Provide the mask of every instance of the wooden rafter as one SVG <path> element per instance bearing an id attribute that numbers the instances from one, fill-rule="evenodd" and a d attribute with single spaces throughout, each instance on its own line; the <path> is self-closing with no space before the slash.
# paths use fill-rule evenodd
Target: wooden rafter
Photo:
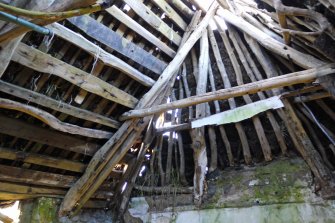
<path id="1" fill-rule="evenodd" d="M 87 91 L 98 95 L 107 99 L 131 108 L 135 106 L 138 100 L 136 98 L 106 82 L 88 73 L 66 63 L 36 49 L 27 45 L 20 43 L 16 51 L 13 56 L 13 61 L 17 62 L 32 69 L 45 73 L 49 73 L 60 77 L 78 86 Z"/>
<path id="2" fill-rule="evenodd" d="M 134 68 L 122 60 L 115 56 L 107 52 L 100 47 L 91 42 L 79 34 L 74 32 L 71 30 L 57 23 L 55 23 L 48 26 L 56 35 L 70 42 L 79 47 L 98 59 L 102 61 L 106 65 L 118 69 L 145 86 L 152 86 L 155 81 Z"/>

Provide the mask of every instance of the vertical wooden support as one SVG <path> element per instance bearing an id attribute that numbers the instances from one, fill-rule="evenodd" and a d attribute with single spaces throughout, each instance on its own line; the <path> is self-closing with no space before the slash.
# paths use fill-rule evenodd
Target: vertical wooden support
<path id="1" fill-rule="evenodd" d="M 206 146 L 204 132 L 204 127 L 200 127 L 202 128 L 192 129 L 191 133 L 192 137 L 192 143 L 194 154 L 195 173 L 194 174 L 194 199 L 195 205 L 199 206 L 202 202 L 202 198 L 204 190 L 205 178 L 206 169 L 207 165 L 207 159 Z M 206 92 L 208 76 L 209 56 L 209 50 L 208 37 L 207 32 L 204 32 L 201 38 L 200 43 L 199 71 L 197 83 L 196 94 L 201 94 Z M 196 118 L 206 117 L 206 109 L 207 103 L 204 103 L 196 105 Z"/>
<path id="2" fill-rule="evenodd" d="M 187 182 L 185 174 L 185 162 L 184 147 L 182 135 L 180 131 L 177 132 L 178 140 L 178 146 L 180 157 L 179 170 L 180 180 L 183 185 L 187 185 Z M 181 77 L 179 80 L 179 99 L 183 99 L 184 97 L 184 92 Z M 177 124 L 181 124 L 182 122 L 181 117 L 182 119 L 182 109 L 178 109 L 177 114 Z"/>

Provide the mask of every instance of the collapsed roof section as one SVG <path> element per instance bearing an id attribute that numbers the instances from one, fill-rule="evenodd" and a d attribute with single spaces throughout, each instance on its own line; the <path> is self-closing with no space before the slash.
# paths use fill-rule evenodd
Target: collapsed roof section
<path id="1" fill-rule="evenodd" d="M 6 6 L 2 2 L 0 9 L 7 13 L 19 15 L 33 23 L 45 27 L 51 35 L 43 35 L 24 26 L 16 26 L 3 22 L 0 31 L 0 93 L 0 133 L 0 200 L 28 199 L 43 196 L 64 197 L 60 210 L 61 215 L 74 214 L 83 207 L 104 208 L 117 203 L 121 214 L 125 209 L 133 188 L 156 192 L 171 185 L 173 174 L 178 173 L 178 185 L 193 185 L 194 202 L 201 206 L 206 171 L 213 172 L 219 168 L 272 160 L 275 156 L 287 154 L 295 150 L 305 159 L 322 189 L 323 195 L 333 195 L 331 171 L 335 164 L 329 159 L 335 155 L 334 140 L 334 106 L 330 103 L 334 88 L 335 53 L 328 46 L 334 43 L 335 33 L 332 24 L 334 17 L 334 5 L 328 0 L 317 1 L 312 10 L 309 5 L 285 5 L 280 0 L 256 2 L 244 0 L 227 1 L 223 0 L 215 1 L 207 7 L 196 1 L 128 0 L 111 2 L 107 5 L 93 1 L 48 1 L 38 4 L 32 0 L 23 5 Z M 151 173 L 157 172 L 158 181 L 147 181 L 139 188 L 135 181 L 145 163 Z M 266 103 L 277 99 L 275 107 L 261 107 Z M 168 143 L 164 143 L 163 132 L 169 132 Z M 203 124 L 192 129 L 195 121 L 202 120 Z M 233 124 L 212 126 L 213 122 Z M 182 194 L 188 192 L 189 188 L 179 188 Z M 96 11 L 88 15 L 72 16 L 86 13 Z M 45 13 L 69 10 L 64 13 Z"/>

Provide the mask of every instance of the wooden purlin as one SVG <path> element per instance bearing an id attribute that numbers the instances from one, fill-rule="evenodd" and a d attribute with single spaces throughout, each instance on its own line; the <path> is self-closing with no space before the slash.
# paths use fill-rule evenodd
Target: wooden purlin
<path id="1" fill-rule="evenodd" d="M 158 74 L 162 72 L 166 66 L 166 63 L 158 59 L 130 41 L 122 37 L 112 30 L 88 16 L 81 16 L 68 19 L 69 22 L 76 26 L 83 31 L 88 35 L 109 47 L 114 50 L 131 59 L 142 66 Z"/>
<path id="2" fill-rule="evenodd" d="M 85 140 L 81 139 L 56 131 L 36 126 L 13 118 L 9 118 L 4 116 L 0 116 L 0 132 L 4 134 L 13 136 L 36 142 L 65 150 L 71 151 L 89 156 L 91 156 L 97 151 L 100 146 L 94 143 L 88 142 Z"/>
<path id="3" fill-rule="evenodd" d="M 92 159 L 85 173 L 68 192 L 60 208 L 60 214 L 65 214 L 72 211 L 77 212 L 106 178 L 109 174 L 110 168 L 114 167 L 116 163 L 128 150 L 132 144 L 132 142 L 139 136 L 138 132 L 143 130 L 147 123 L 145 119 L 143 124 L 138 123 L 139 119 L 134 120 L 125 122 L 114 135 L 95 155 Z M 161 76 L 149 92 L 145 95 L 137 106 L 139 107 L 146 106 L 150 106 L 154 103 L 160 103 L 160 101 L 156 101 L 157 97 L 158 97 L 162 100 L 160 92 L 166 88 L 162 89 L 175 74 L 179 68 L 188 53 L 198 39 L 199 38 L 217 9 L 217 4 L 213 4 L 210 10 L 183 46 L 178 52 L 176 56 L 163 72 Z M 135 130 L 134 126 L 140 124 Z M 121 143 L 125 144 L 120 149 Z M 101 162 L 101 157 L 106 158 Z M 116 154 L 114 154 L 116 149 L 118 150 Z"/>

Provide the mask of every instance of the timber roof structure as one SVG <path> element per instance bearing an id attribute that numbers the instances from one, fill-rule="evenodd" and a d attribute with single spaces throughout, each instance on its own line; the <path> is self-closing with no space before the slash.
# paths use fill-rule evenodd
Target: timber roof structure
<path id="1" fill-rule="evenodd" d="M 83 208 L 117 208 L 120 214 L 125 212 L 131 193 L 159 193 L 169 188 L 178 193 L 193 193 L 195 205 L 201 206 L 204 189 L 205 175 L 210 178 L 217 170 L 272 161 L 275 157 L 297 154 L 306 161 L 320 187 L 320 195 L 327 198 L 335 196 L 333 179 L 335 148 L 335 77 L 335 28 L 335 4 L 329 0 L 291 1 L 271 0 L 214 0 L 205 5 L 195 0 L 138 0 L 104 1 L 84 0 L 12 1 L 0 0 L 0 7 L 0 31 L 0 201 L 29 199 L 40 197 L 61 197 L 60 215 L 73 215 Z M 8 14 L 39 25 L 33 32 L 29 27 L 8 22 Z"/>

